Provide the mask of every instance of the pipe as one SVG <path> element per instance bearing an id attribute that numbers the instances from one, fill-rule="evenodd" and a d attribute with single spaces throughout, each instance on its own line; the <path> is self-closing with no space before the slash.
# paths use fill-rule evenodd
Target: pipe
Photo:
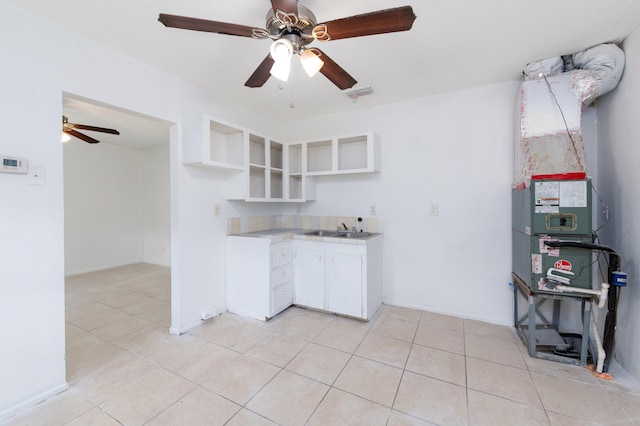
<path id="1" fill-rule="evenodd" d="M 590 316 L 591 316 L 591 326 L 595 339 L 598 354 L 597 358 L 596 373 L 602 373 L 603 371 L 604 362 L 606 358 L 606 353 L 603 347 L 598 331 L 594 313 L 592 308 Z"/>
<path id="2" fill-rule="evenodd" d="M 603 345 L 606 353 L 613 354 L 615 343 L 615 335 L 617 320 L 617 311 L 620 288 L 618 285 L 608 286 L 608 311 L 606 315 L 603 336 Z M 564 241 L 553 242 L 549 241 L 544 243 L 549 247 L 570 247 L 608 252 L 609 256 L 608 279 L 610 283 L 614 283 L 613 272 L 618 271 L 620 262 L 620 256 L 612 249 L 608 247 L 592 244 L 588 244 L 577 242 L 568 242 Z M 604 368 L 604 372 L 608 372 L 611 356 L 605 360 Z"/>
<path id="3" fill-rule="evenodd" d="M 555 288 L 561 292 L 569 292 L 587 294 L 598 296 L 599 301 L 598 306 L 599 310 L 603 308 L 607 300 L 608 291 L 610 286 L 608 283 L 601 283 L 601 290 L 594 290 L 572 287 L 564 285 L 556 285 Z"/>

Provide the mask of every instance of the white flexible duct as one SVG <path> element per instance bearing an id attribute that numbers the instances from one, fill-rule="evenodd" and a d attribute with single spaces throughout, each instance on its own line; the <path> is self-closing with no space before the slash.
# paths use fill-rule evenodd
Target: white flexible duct
<path id="1" fill-rule="evenodd" d="M 561 56 L 553 57 L 533 62 L 526 65 L 523 71 L 524 80 L 528 80 L 552 76 L 577 69 L 589 71 L 588 75 L 584 73 L 584 78 L 592 80 L 588 82 L 594 86 L 594 95 L 585 105 L 589 104 L 594 99 L 610 91 L 616 87 L 622 75 L 625 59 L 625 54 L 618 46 L 612 43 L 605 43 L 563 57 L 571 60 L 566 62 Z"/>
<path id="2" fill-rule="evenodd" d="M 552 75 L 559 74 L 565 71 L 563 58 L 559 56 L 530 63 L 526 65 L 523 71 L 524 79 L 527 80 L 541 78 L 543 75 L 548 77 Z"/>
<path id="3" fill-rule="evenodd" d="M 617 85 L 622 75 L 625 61 L 625 54 L 619 47 L 614 44 L 611 43 L 607 44 L 603 44 L 572 54 L 572 60 L 575 68 L 589 71 L 589 77 L 594 87 L 593 95 L 582 102 L 585 106 L 589 104 L 596 98 L 614 89 Z"/>
<path id="4" fill-rule="evenodd" d="M 582 108 L 590 104 L 598 97 L 616 88 L 623 72 L 625 56 L 623 51 L 613 43 L 598 45 L 571 55 L 554 57 L 530 63 L 523 70 L 524 78 L 518 96 L 519 108 L 517 112 L 519 121 L 516 128 L 519 129 L 516 140 L 513 188 L 528 187 L 532 175 L 559 174 L 578 172 L 588 174 L 581 128 Z"/>

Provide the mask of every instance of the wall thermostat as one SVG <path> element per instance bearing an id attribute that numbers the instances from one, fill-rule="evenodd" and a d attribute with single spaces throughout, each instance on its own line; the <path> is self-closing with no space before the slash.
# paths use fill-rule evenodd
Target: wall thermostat
<path id="1" fill-rule="evenodd" d="M 24 158 L 18 157 L 13 157 L 2 155 L 0 155 L 0 172 L 11 173 L 17 173 L 26 174 L 28 171 L 28 160 Z"/>

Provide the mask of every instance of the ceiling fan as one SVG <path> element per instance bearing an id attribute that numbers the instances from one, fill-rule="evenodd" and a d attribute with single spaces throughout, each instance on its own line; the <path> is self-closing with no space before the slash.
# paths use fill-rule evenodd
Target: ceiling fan
<path id="1" fill-rule="evenodd" d="M 247 87 L 262 87 L 271 75 L 286 82 L 290 69 L 290 61 L 293 54 L 298 54 L 307 73 L 310 77 L 319 71 L 341 90 L 353 87 L 357 82 L 352 76 L 318 48 L 306 47 L 315 40 L 323 42 L 348 38 L 410 30 L 416 17 L 411 6 L 406 6 L 367 13 L 325 22 L 319 24 L 314 14 L 295 0 L 271 0 L 272 8 L 267 12 L 265 29 L 235 24 L 167 14 L 160 14 L 158 20 L 167 27 L 262 39 L 274 40 L 270 52 L 245 83 Z"/>
<path id="2" fill-rule="evenodd" d="M 68 122 L 68 118 L 66 116 L 62 116 L 62 128 L 63 136 L 68 135 L 76 137 L 86 142 L 91 143 L 99 143 L 100 141 L 77 131 L 75 129 L 93 131 L 117 135 L 121 134 L 117 130 L 113 129 L 99 127 L 87 125 L 71 123 Z"/>

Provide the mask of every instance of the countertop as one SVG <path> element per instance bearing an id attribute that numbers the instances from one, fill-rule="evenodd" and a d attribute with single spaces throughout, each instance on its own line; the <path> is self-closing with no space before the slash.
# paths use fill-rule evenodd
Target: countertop
<path id="1" fill-rule="evenodd" d="M 366 236 L 347 237 L 346 234 L 337 233 L 334 231 L 324 231 L 334 235 L 328 236 L 308 235 L 308 233 L 318 231 L 315 229 L 276 228 L 265 230 L 228 235 L 236 237 L 261 238 L 269 239 L 272 242 L 276 242 L 294 239 L 301 240 L 340 243 L 365 245 L 369 241 L 373 239 L 382 237 L 384 233 L 366 233 Z"/>

